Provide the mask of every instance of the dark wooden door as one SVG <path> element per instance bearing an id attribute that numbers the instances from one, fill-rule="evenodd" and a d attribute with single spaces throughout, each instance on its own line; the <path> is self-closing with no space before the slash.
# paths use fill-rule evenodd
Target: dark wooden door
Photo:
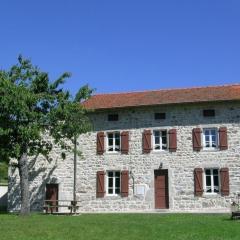
<path id="1" fill-rule="evenodd" d="M 162 169 L 160 170 L 156 170 L 154 171 L 155 179 L 155 208 L 158 209 L 165 209 L 169 208 L 169 200 L 168 181 L 168 170 L 166 169 Z"/>
<path id="2" fill-rule="evenodd" d="M 46 201 L 47 199 L 46 203 L 51 206 L 50 207 L 49 211 L 56 212 L 58 211 L 58 208 L 54 206 L 57 206 L 58 204 L 58 184 L 46 184 Z"/>

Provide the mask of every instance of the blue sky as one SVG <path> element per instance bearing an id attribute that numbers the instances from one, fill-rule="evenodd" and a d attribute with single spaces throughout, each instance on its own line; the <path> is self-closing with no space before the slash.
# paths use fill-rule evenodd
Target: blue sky
<path id="1" fill-rule="evenodd" d="M 43 0 L 39 1 L 27 0 L 1 0 L 0 27 L 1 31 L 0 46 L 0 68 L 6 69 L 16 62 L 19 53 L 29 58 L 43 70 L 49 72 L 52 79 L 66 71 L 72 72 L 72 76 L 64 86 L 74 94 L 83 84 L 89 83 L 93 87 L 97 89 L 97 93 L 147 90 L 152 89 L 209 85 L 228 84 L 240 82 L 240 0 L 123 0 L 119 1 L 115 0 Z"/>

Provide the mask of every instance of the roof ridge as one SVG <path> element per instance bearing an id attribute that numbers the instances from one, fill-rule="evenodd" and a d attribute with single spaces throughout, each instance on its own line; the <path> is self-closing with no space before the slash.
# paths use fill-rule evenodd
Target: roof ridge
<path id="1" fill-rule="evenodd" d="M 234 83 L 232 84 L 227 84 L 217 85 L 199 86 L 188 87 L 170 88 L 166 88 L 151 90 L 133 91 L 122 92 L 104 93 L 98 93 L 91 95 L 93 96 L 110 95 L 126 94 L 139 93 L 156 92 L 164 91 L 179 90 L 196 89 L 216 88 L 228 87 L 239 86 L 240 86 L 240 83 Z"/>

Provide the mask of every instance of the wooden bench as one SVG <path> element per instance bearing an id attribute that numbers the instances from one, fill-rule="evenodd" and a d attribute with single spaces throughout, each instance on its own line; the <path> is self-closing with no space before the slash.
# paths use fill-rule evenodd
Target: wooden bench
<path id="1" fill-rule="evenodd" d="M 76 213 L 76 211 L 79 207 L 80 206 L 76 204 L 80 201 L 74 201 L 62 200 L 54 201 L 50 200 L 46 200 L 45 199 L 43 208 L 46 214 L 47 213 L 51 213 L 49 214 L 58 213 L 58 209 L 61 208 L 65 207 L 66 208 L 71 211 L 70 212 L 69 214 Z M 70 204 L 67 204 L 68 203 Z"/>

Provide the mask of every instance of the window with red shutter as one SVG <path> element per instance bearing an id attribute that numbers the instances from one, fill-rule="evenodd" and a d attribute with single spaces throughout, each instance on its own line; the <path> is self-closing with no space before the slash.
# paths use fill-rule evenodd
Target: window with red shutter
<path id="1" fill-rule="evenodd" d="M 151 130 L 144 130 L 143 135 L 143 153 L 150 153 L 150 152 L 152 149 L 152 134 Z"/>
<path id="2" fill-rule="evenodd" d="M 128 197 L 129 181 L 129 172 L 126 170 L 125 170 L 121 172 L 121 196 L 124 197 Z"/>
<path id="3" fill-rule="evenodd" d="M 195 151 L 200 151 L 202 147 L 201 142 L 201 136 L 202 130 L 199 128 L 194 128 L 192 132 L 193 149 Z"/>
<path id="4" fill-rule="evenodd" d="M 229 194 L 229 169 L 227 168 L 221 168 L 220 171 L 221 187 L 221 192 L 222 196 L 228 196 Z"/>
<path id="5" fill-rule="evenodd" d="M 169 151 L 172 152 L 176 152 L 177 148 L 177 134 L 176 129 L 173 129 L 169 130 Z"/>
<path id="6" fill-rule="evenodd" d="M 105 138 L 104 132 L 98 132 L 97 135 L 97 154 L 101 155 L 103 154 L 105 149 L 104 148 L 104 136 Z"/>
<path id="7" fill-rule="evenodd" d="M 128 154 L 129 150 L 129 132 L 125 131 L 121 133 L 121 153 L 124 154 Z"/>
<path id="8" fill-rule="evenodd" d="M 97 198 L 101 198 L 104 197 L 105 193 L 105 188 L 104 184 L 105 172 L 103 171 L 98 171 L 97 174 L 96 195 Z"/>
<path id="9" fill-rule="evenodd" d="M 222 150 L 227 150 L 228 148 L 227 133 L 227 128 L 225 127 L 220 127 L 219 130 L 219 149 Z"/>
<path id="10" fill-rule="evenodd" d="M 194 188 L 195 196 L 200 196 L 198 197 L 202 196 L 203 192 L 203 170 L 200 168 L 195 168 L 194 171 Z"/>

